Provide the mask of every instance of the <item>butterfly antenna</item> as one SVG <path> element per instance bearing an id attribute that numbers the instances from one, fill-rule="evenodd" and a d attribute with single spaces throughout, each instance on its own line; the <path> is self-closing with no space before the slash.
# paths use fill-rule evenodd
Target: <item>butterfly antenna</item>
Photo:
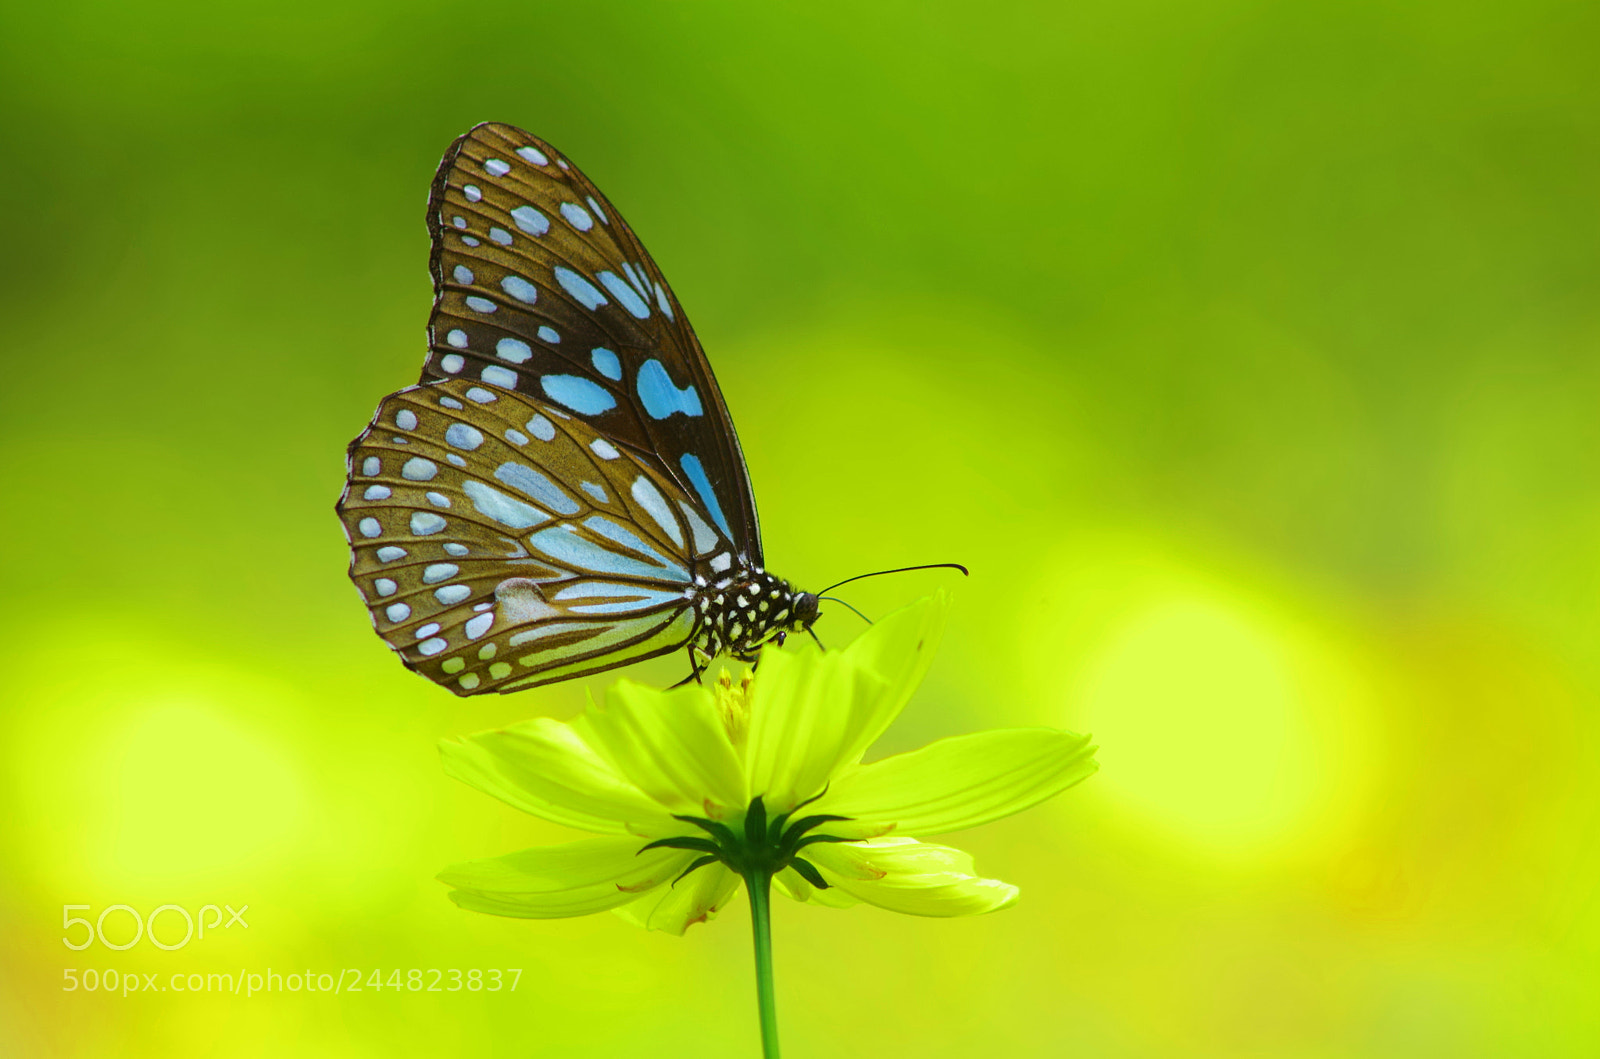
<path id="1" fill-rule="evenodd" d="M 825 600 L 839 603 L 860 617 L 870 625 L 873 624 L 873 621 L 852 605 L 845 601 L 836 597 L 826 596 L 818 596 L 819 600 Z"/>
<path id="2" fill-rule="evenodd" d="M 931 569 L 940 569 L 945 568 L 958 570 L 965 576 L 969 575 L 968 569 L 963 565 L 955 563 L 938 563 L 876 571 L 851 577 L 826 587 L 818 593 L 819 597 L 823 594 L 843 585 L 866 578 L 897 573 Z"/>

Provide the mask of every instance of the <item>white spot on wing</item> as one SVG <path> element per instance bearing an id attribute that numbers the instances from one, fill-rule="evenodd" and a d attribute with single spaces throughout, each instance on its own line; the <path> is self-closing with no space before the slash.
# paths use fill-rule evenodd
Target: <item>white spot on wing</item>
<path id="1" fill-rule="evenodd" d="M 561 203 L 560 211 L 564 218 L 575 228 L 580 231 L 588 231 L 593 227 L 594 223 L 593 219 L 587 211 L 575 203 Z"/>
<path id="2" fill-rule="evenodd" d="M 717 547 L 718 539 L 715 533 L 711 528 L 692 507 L 680 500 L 679 506 L 690 528 L 696 557 L 710 553 Z"/>
<path id="3" fill-rule="evenodd" d="M 469 451 L 477 449 L 482 443 L 484 439 L 482 432 L 467 424 L 458 422 L 450 424 L 445 433 L 445 439 L 450 446 Z"/>
<path id="4" fill-rule="evenodd" d="M 440 361 L 440 366 L 443 371 L 450 374 L 459 373 L 464 365 L 464 360 L 459 354 L 446 354 Z"/>
<path id="5" fill-rule="evenodd" d="M 437 473 L 437 464 L 420 457 L 412 457 L 406 462 L 401 471 L 402 477 L 412 481 L 430 481 Z"/>
<path id="6" fill-rule="evenodd" d="M 522 231 L 535 236 L 541 236 L 547 233 L 549 229 L 549 221 L 547 217 L 534 207 L 527 205 L 521 205 L 510 211 L 510 215 L 515 223 Z"/>
<path id="7" fill-rule="evenodd" d="M 434 534 L 444 529 L 447 524 L 445 519 L 438 515 L 428 512 L 412 512 L 410 519 L 410 530 L 414 535 L 423 536 Z"/>
<path id="8" fill-rule="evenodd" d="M 425 568 L 422 579 L 425 584 L 433 584 L 453 578 L 460 570 L 456 564 L 448 563 L 431 564 Z"/>
<path id="9" fill-rule="evenodd" d="M 659 491 L 647 477 L 640 475 L 632 483 L 630 491 L 635 501 L 639 503 L 676 545 L 681 548 L 684 543 L 682 530 Z"/>
<path id="10" fill-rule="evenodd" d="M 473 480 L 463 482 L 462 488 L 478 512 L 506 526 L 516 529 L 526 529 L 549 520 L 550 516 L 529 504 L 511 497 L 483 483 Z"/>
<path id="11" fill-rule="evenodd" d="M 603 459 L 612 460 L 619 458 L 619 452 L 608 442 L 602 438 L 595 438 L 590 444 L 590 448 Z"/>
<path id="12" fill-rule="evenodd" d="M 498 340 L 495 349 L 498 358 L 514 363 L 523 363 L 532 357 L 531 347 L 526 343 L 514 338 L 506 337 Z"/>
<path id="13" fill-rule="evenodd" d="M 513 461 L 507 461 L 499 465 L 494 472 L 496 478 L 544 506 L 561 514 L 568 515 L 577 513 L 581 506 L 544 474 L 523 464 Z"/>
<path id="14" fill-rule="evenodd" d="M 507 368 L 496 365 L 490 365 L 482 369 L 481 375 L 482 381 L 509 389 L 514 389 L 519 381 L 516 373 Z"/>

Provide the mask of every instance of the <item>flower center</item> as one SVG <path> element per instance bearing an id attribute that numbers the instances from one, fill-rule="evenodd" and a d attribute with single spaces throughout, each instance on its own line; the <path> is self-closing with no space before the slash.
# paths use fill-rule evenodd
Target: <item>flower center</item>
<path id="1" fill-rule="evenodd" d="M 670 848 L 701 852 L 701 856 L 688 866 L 672 885 L 705 865 L 720 863 L 746 879 L 769 878 L 791 866 L 814 887 L 825 890 L 828 886 L 814 865 L 798 854 L 814 843 L 851 841 L 844 837 L 811 832 L 820 825 L 851 819 L 843 816 L 820 814 L 794 818 L 795 813 L 818 798 L 819 794 L 789 811 L 769 818 L 761 796 L 754 797 L 745 813 L 742 830 L 736 830 L 728 824 L 701 817 L 675 814 L 674 819 L 694 825 L 706 833 L 707 837 L 685 836 L 655 840 L 642 847 L 639 852 L 657 848 Z"/>

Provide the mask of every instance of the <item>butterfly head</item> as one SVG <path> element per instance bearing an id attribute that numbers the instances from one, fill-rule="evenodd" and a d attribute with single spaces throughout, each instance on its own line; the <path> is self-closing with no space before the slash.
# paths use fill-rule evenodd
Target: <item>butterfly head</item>
<path id="1" fill-rule="evenodd" d="M 790 631 L 797 632 L 807 631 L 819 617 L 819 597 L 816 593 L 800 592 L 794 596 L 794 604 L 792 609 L 793 621 Z"/>

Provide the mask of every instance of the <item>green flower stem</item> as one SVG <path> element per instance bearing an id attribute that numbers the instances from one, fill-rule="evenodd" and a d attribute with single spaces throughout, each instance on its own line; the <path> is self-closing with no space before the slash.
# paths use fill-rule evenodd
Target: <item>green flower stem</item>
<path id="1" fill-rule="evenodd" d="M 754 943 L 758 1000 L 764 1059 L 780 1059 L 771 956 L 770 901 L 771 875 L 765 872 L 753 870 L 744 875 L 750 902 Z"/>

